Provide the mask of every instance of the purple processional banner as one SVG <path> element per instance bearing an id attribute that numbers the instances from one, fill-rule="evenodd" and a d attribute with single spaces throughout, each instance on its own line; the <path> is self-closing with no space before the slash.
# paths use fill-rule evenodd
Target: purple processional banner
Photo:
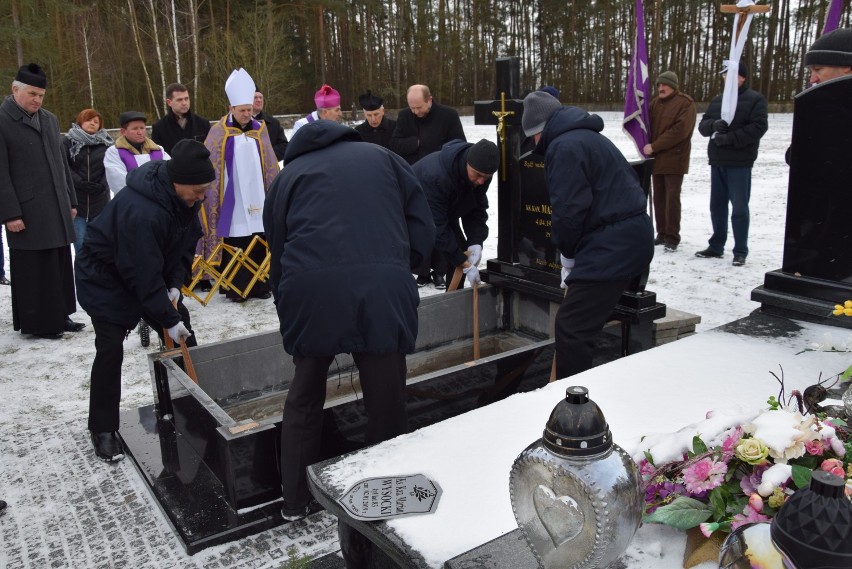
<path id="1" fill-rule="evenodd" d="M 843 3 L 843 0 L 831 0 L 824 26 L 821 36 L 834 30 L 838 27 L 841 15 Z"/>
<path id="2" fill-rule="evenodd" d="M 649 107 L 650 98 L 647 51 L 645 37 L 645 27 L 642 0 L 636 0 L 636 27 L 625 92 L 625 102 L 623 124 L 623 131 L 632 138 L 639 153 L 642 157 L 647 157 L 643 151 L 644 146 L 650 142 L 650 130 Z"/>

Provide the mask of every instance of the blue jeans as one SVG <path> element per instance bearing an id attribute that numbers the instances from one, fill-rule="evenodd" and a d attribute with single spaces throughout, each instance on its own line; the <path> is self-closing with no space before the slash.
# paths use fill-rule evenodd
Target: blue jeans
<path id="1" fill-rule="evenodd" d="M 73 219 L 73 224 L 75 232 L 74 250 L 76 255 L 80 253 L 87 230 L 87 223 L 86 219 L 80 216 L 78 216 Z"/>
<path id="2" fill-rule="evenodd" d="M 731 224 L 734 240 L 733 255 L 748 256 L 749 205 L 751 186 L 752 167 L 711 166 L 711 184 L 710 211 L 713 233 L 708 242 L 710 250 L 717 253 L 723 253 L 727 238 L 728 222 L 728 203 L 731 203 Z"/>

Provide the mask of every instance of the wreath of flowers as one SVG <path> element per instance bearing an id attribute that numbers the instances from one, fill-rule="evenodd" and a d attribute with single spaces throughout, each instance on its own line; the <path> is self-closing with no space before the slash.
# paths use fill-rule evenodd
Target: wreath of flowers
<path id="1" fill-rule="evenodd" d="M 846 421 L 817 410 L 816 414 L 807 414 L 799 401 L 798 408 L 784 403 L 783 390 L 778 399 L 770 396 L 767 408 L 756 413 L 742 410 L 730 410 L 708 413 L 704 421 L 669 435 L 643 438 L 643 453 L 636 458 L 645 488 L 645 522 L 667 524 L 682 530 L 698 527 L 707 538 L 716 531 L 729 532 L 746 523 L 769 521 L 796 490 L 808 487 L 814 470 L 821 469 L 845 479 L 847 497 L 852 496 L 852 434 Z M 846 301 L 844 306 L 836 305 L 834 315 L 852 316 L 852 301 Z M 852 365 L 836 377 L 842 381 L 852 379 Z M 687 442 L 690 433 L 698 433 Z"/>

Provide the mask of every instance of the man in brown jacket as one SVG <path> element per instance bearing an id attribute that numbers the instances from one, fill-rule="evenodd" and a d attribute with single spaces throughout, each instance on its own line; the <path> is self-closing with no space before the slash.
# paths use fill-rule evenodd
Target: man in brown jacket
<path id="1" fill-rule="evenodd" d="M 655 245 L 663 244 L 667 252 L 675 252 L 680 241 L 680 225 L 681 211 L 680 194 L 684 175 L 688 172 L 691 148 L 691 137 L 695 126 L 697 113 L 693 98 L 679 90 L 678 76 L 673 71 L 665 71 L 657 78 L 658 96 L 650 103 L 651 142 L 644 147 L 644 153 L 655 158 L 653 173 L 653 203 L 657 233 Z"/>

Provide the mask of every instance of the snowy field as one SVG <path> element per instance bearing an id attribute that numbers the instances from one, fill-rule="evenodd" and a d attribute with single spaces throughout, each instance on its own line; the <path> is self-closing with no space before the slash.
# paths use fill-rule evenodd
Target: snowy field
<path id="1" fill-rule="evenodd" d="M 213 548 L 187 558 L 127 460 L 114 467 L 96 462 L 85 438 L 90 366 L 94 355 L 94 333 L 88 317 L 81 309 L 72 318 L 89 325 L 81 333 L 68 334 L 58 341 L 34 339 L 12 331 L 10 287 L 0 286 L 0 492 L 0 497 L 10 503 L 8 513 L 0 519 L 4 547 L 0 548 L 0 567 L 38 567 L 58 549 L 56 566 L 199 567 L 279 567 L 282 562 L 257 543 L 265 540 L 282 549 L 293 543 L 301 553 L 316 555 L 336 549 L 333 519 L 323 513 L 302 529 L 275 530 L 228 545 Z M 791 136 L 792 114 L 770 115 L 768 132 L 762 141 L 759 157 L 754 167 L 751 206 L 750 253 L 745 267 L 731 266 L 731 237 L 723 259 L 696 259 L 694 252 L 706 247 L 710 233 L 709 204 L 710 171 L 706 158 L 706 140 L 695 131 L 690 171 L 683 184 L 682 242 L 677 252 L 665 253 L 658 246 L 648 285 L 661 303 L 702 316 L 699 333 L 746 315 L 758 307 L 749 299 L 752 288 L 762 284 L 764 273 L 781 267 L 788 171 L 783 157 Z M 66 538 L 69 524 L 79 523 L 80 498 L 69 500 L 66 485 L 73 485 L 77 476 L 116 486 L 120 501 L 136 501 L 148 529 L 131 534 L 106 528 L 81 530 L 83 546 Z M 278 329 L 277 317 L 271 301 L 252 300 L 240 305 L 218 297 L 205 307 L 187 300 L 199 344 Z M 135 331 L 125 343 L 122 409 L 132 409 L 153 403 L 147 356 L 154 348 L 142 348 Z M 621 132 L 620 113 L 601 113 L 606 123 L 605 132 L 631 160 L 638 157 L 631 141 Z M 484 247 L 483 260 L 496 256 L 497 181 L 489 190 L 493 231 Z M 474 126 L 472 117 L 462 117 L 468 140 L 496 139 L 493 126 Z M 113 554 L 131 539 L 159 544 L 136 547 L 126 564 L 114 562 Z M 420 290 L 423 296 L 438 293 L 431 286 Z M 78 453 L 73 462 L 66 462 L 68 452 Z M 7 253 L 6 270 L 10 280 L 16 277 L 9 270 Z"/>

